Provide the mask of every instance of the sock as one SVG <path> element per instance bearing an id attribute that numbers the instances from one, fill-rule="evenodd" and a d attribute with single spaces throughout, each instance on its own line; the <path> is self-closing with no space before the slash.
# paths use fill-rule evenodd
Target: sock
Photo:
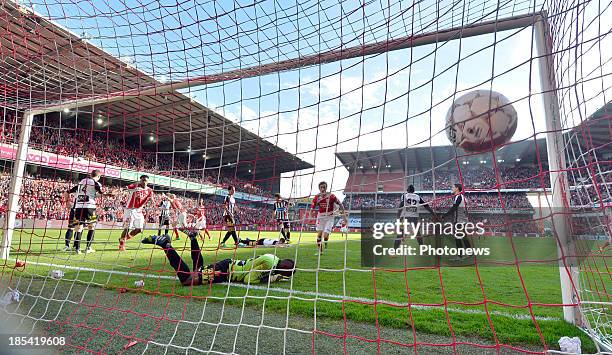
<path id="1" fill-rule="evenodd" d="M 232 237 L 234 241 L 234 245 L 235 243 L 237 246 L 238 242 L 238 239 L 237 232 L 235 231 L 232 232 Z"/>
<path id="2" fill-rule="evenodd" d="M 224 244 L 229 238 L 232 232 L 231 231 L 227 231 L 225 236 L 224 237 L 222 241 L 222 244 Z"/>
<path id="3" fill-rule="evenodd" d="M 78 232 L 77 232 L 75 237 L 74 240 L 74 246 L 73 244 L 74 249 L 79 250 L 80 248 L 80 242 L 82 235 L 82 231 Z"/>
<path id="4" fill-rule="evenodd" d="M 174 228 L 173 231 L 174 231 L 175 239 L 179 239 L 179 234 L 177 228 Z"/>
<path id="5" fill-rule="evenodd" d="M 283 237 L 283 238 L 287 239 L 287 238 L 284 228 L 281 228 L 280 232 Z"/>
<path id="6" fill-rule="evenodd" d="M 72 229 L 68 229 L 65 234 L 65 244 L 68 248 L 69 247 L 72 236 L 74 231 Z"/>
<path id="7" fill-rule="evenodd" d="M 288 232 L 290 231 L 286 232 L 286 240 L 289 241 L 290 239 L 290 232 Z"/>
<path id="8" fill-rule="evenodd" d="M 159 228 L 158 231 L 157 235 L 161 236 L 161 228 Z"/>
<path id="9" fill-rule="evenodd" d="M 87 247 L 88 249 L 91 248 L 92 242 L 93 244 L 93 239 L 95 231 L 96 230 L 89 230 L 87 234 Z"/>
<path id="10" fill-rule="evenodd" d="M 170 227 L 166 226 L 165 231 L 165 232 L 166 237 L 169 233 L 169 228 Z"/>

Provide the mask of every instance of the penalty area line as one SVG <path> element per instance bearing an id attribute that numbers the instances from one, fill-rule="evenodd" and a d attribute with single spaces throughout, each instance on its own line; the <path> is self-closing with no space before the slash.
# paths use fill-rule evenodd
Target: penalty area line
<path id="1" fill-rule="evenodd" d="M 243 288 L 249 290 L 254 290 L 283 293 L 288 295 L 307 296 L 312 301 L 318 300 L 328 302 L 335 302 L 352 301 L 360 303 L 379 304 L 385 304 L 397 307 L 407 307 L 408 303 L 400 303 L 379 299 L 373 299 L 361 297 L 357 297 L 309 291 L 304 291 L 282 288 L 259 286 L 261 285 L 247 285 L 240 283 L 229 283 L 233 287 Z M 152 279 L 158 279 L 177 280 L 176 276 L 162 275 L 157 275 L 110 270 L 48 263 L 31 261 L 28 261 L 29 264 L 51 267 L 55 268 L 89 272 L 96 272 Z M 529 315 L 514 314 L 498 311 L 489 311 L 488 314 L 520 320 L 530 320 L 533 318 Z M 486 315 L 487 312 L 474 309 L 464 309 L 447 307 L 448 312 L 479 315 Z M 428 310 L 433 309 L 444 310 L 444 307 L 440 306 L 411 305 L 411 309 L 424 310 Z M 537 321 L 561 321 L 560 317 L 534 316 Z M 228 283 L 221 283 L 220 285 L 228 285 Z M 14 258 L 9 260 L 16 261 Z"/>

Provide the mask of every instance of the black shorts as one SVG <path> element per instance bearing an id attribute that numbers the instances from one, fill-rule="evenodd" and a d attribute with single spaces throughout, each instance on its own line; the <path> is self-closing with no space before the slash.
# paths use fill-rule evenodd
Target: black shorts
<path id="1" fill-rule="evenodd" d="M 281 224 L 285 229 L 289 229 L 290 227 L 290 222 L 288 220 L 282 219 L 277 219 L 277 223 L 280 227 Z"/>
<path id="2" fill-rule="evenodd" d="M 219 272 L 220 274 L 214 276 L 212 283 L 220 283 L 228 281 L 229 279 L 230 270 L 232 262 L 232 259 L 225 259 L 218 262 L 211 264 L 200 270 L 200 276 L 204 271 L 209 272 L 215 271 L 215 273 Z M 200 281 L 204 278 L 200 277 Z"/>
<path id="3" fill-rule="evenodd" d="M 94 208 L 75 208 L 74 211 L 74 215 L 72 220 L 75 225 L 78 224 L 91 224 L 96 222 L 97 220 L 96 209 Z"/>
<path id="4" fill-rule="evenodd" d="M 161 215 L 159 217 L 159 225 L 162 225 L 169 226 L 170 222 L 170 220 L 169 216 L 165 216 Z"/>

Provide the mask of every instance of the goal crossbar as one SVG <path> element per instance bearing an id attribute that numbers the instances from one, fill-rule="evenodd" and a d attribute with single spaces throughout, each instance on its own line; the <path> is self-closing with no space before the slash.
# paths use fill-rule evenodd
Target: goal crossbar
<path id="1" fill-rule="evenodd" d="M 49 106 L 33 107 L 23 107 L 35 115 L 87 106 L 112 103 L 140 96 L 153 95 L 226 81 L 243 79 L 312 66 L 331 63 L 343 60 L 366 56 L 453 40 L 481 35 L 498 31 L 503 31 L 528 27 L 547 18 L 544 11 L 473 24 L 437 31 L 414 35 L 368 44 L 330 50 L 325 52 L 303 56 L 296 58 L 239 69 L 172 82 L 147 88 L 140 88 L 113 93 L 102 96 L 63 101 Z"/>

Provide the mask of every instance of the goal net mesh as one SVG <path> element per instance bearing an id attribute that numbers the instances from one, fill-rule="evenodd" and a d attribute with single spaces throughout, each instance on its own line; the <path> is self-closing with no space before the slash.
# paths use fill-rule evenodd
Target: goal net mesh
<path id="1" fill-rule="evenodd" d="M 476 351 L 540 353 L 565 347 L 560 337 L 579 337 L 583 353 L 612 348 L 607 241 L 612 229 L 612 93 L 607 79 L 612 74 L 611 5 L 605 1 L 293 1 L 77 1 L 27 0 L 0 3 L 1 105 L 0 140 L 2 243 L 0 266 L 0 333 L 16 335 L 0 341 L 30 346 L 39 341 L 61 352 L 122 353 L 350 353 L 472 353 Z M 410 185 L 441 219 L 454 203 L 453 184 L 461 184 L 470 221 L 484 226 L 482 235 L 467 237 L 474 250 L 488 250 L 487 256 L 448 257 L 371 256 L 364 233 L 371 215 L 393 219 Z M 506 97 L 518 115 L 517 129 L 509 142 L 474 153 L 454 146 L 447 137 L 447 113 L 456 99 L 475 90 L 494 91 Z M 225 282 L 193 281 L 210 265 L 228 260 L 237 268 L 264 256 L 295 261 L 294 277 L 275 278 L 280 264 L 225 275 Z M 339 201 L 331 217 L 329 239 L 318 243 L 316 229 L 323 229 L 312 204 L 322 180 Z M 452 236 L 433 233 L 423 237 L 432 250 L 450 250 L 458 243 Z M 100 191 L 83 200 L 81 183 L 95 170 L 100 171 Z M 407 239 L 400 246 L 421 249 L 417 241 Z M 151 193 L 139 185 L 146 174 Z"/>

